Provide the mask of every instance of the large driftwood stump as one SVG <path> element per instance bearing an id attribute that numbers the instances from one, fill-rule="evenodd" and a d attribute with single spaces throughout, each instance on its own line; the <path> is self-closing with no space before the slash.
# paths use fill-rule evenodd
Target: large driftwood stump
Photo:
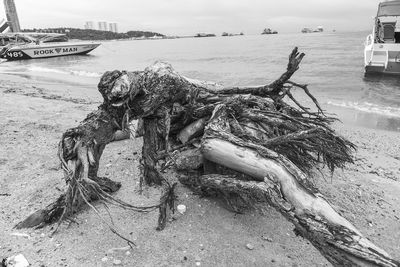
<path id="1" fill-rule="evenodd" d="M 164 178 L 161 171 L 173 166 L 179 173 L 179 181 L 195 190 L 217 194 L 226 199 L 233 209 L 239 211 L 245 206 L 261 208 L 270 204 L 294 224 L 296 232 L 308 240 L 335 266 L 400 266 L 399 262 L 390 257 L 385 251 L 372 243 L 333 208 L 310 182 L 311 171 L 322 164 L 328 167 L 331 171 L 353 161 L 351 153 L 355 145 L 334 133 L 329 124 L 336 119 L 325 115 L 317 101 L 308 90 L 307 86 L 290 81 L 305 54 L 298 54 L 296 47 L 290 55 L 287 70 L 275 81 L 268 85 L 242 88 L 223 88 L 214 84 L 190 79 L 180 75 L 168 64 L 159 62 L 140 72 L 113 71 L 103 74 L 98 87 L 105 101 L 97 111 L 90 114 L 78 127 L 68 130 L 61 139 L 59 154 L 69 187 L 64 195 L 46 208 L 35 213 L 16 227 L 33 227 L 68 219 L 71 214 L 78 212 L 82 205 L 88 205 L 97 211 L 90 201 L 97 200 L 142 212 L 159 209 L 160 213 L 158 229 L 163 229 L 166 224 L 167 208 L 174 208 L 174 185 Z M 98 164 L 103 150 L 108 143 L 119 138 L 118 131 L 126 131 L 129 122 L 138 118 L 143 124 L 142 182 L 148 185 L 161 185 L 164 191 L 159 203 L 149 207 L 140 207 L 129 204 L 115 198 L 109 194 L 118 190 L 119 186 L 110 180 L 97 177 Z M 293 87 L 301 88 L 315 103 L 314 111 L 301 105 L 290 92 Z M 289 97 L 295 105 L 283 102 Z"/>

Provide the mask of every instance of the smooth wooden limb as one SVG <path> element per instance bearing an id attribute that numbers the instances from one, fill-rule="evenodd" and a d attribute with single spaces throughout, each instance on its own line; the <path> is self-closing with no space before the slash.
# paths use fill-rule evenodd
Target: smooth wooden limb
<path id="1" fill-rule="evenodd" d="M 367 239 L 347 220 L 343 217 L 318 193 L 313 193 L 316 189 L 310 188 L 298 178 L 289 170 L 297 167 L 293 166 L 288 168 L 280 162 L 273 158 L 264 158 L 254 149 L 239 146 L 218 138 L 208 138 L 203 141 L 202 150 L 205 159 L 253 177 L 263 182 L 246 182 L 213 176 L 202 176 L 204 186 L 212 185 L 217 188 L 238 193 L 244 192 L 248 195 L 265 196 L 267 202 L 273 206 L 295 225 L 297 231 L 304 237 L 310 240 L 313 244 L 330 262 L 336 266 L 375 266 L 398 266 L 398 262 L 393 259 L 382 249 L 375 245 Z"/>
<path id="2" fill-rule="evenodd" d="M 206 124 L 206 118 L 202 118 L 196 121 L 195 121 L 187 126 L 182 130 L 180 132 L 177 136 L 177 137 L 182 144 L 184 144 L 194 137 L 201 135 L 201 134 L 203 131 Z"/>

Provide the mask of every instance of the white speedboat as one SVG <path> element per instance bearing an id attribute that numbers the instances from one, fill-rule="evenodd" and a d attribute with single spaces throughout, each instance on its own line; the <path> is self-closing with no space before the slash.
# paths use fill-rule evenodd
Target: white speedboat
<path id="1" fill-rule="evenodd" d="M 28 59 L 45 58 L 72 55 L 80 55 L 89 53 L 100 45 L 100 43 L 79 41 L 69 42 L 65 35 L 61 34 L 19 33 L 0 34 L 0 45 L 3 45 L 0 51 L 0 57 L 9 60 L 17 60 Z"/>
<path id="2" fill-rule="evenodd" d="M 365 44 L 364 55 L 365 73 L 372 73 L 400 74 L 400 0 L 394 1 L 387 1 L 379 4 L 378 10 L 373 29 L 372 34 L 368 35 Z"/>

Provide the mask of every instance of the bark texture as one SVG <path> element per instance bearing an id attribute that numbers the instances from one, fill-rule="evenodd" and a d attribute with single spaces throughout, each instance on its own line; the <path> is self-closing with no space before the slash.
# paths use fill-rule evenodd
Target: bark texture
<path id="1" fill-rule="evenodd" d="M 324 198 L 312 184 L 309 179 L 315 169 L 326 165 L 331 171 L 353 162 L 352 151 L 355 147 L 351 142 L 337 135 L 329 126 L 335 119 L 326 115 L 306 85 L 296 83 L 290 80 L 305 54 L 298 52 L 296 47 L 290 55 L 286 71 L 274 82 L 261 86 L 224 88 L 216 84 L 194 80 L 181 76 L 168 63 L 158 62 L 142 71 L 133 72 L 119 71 L 106 72 L 101 78 L 98 88 L 104 99 L 104 103 L 77 127 L 69 130 L 62 136 L 59 153 L 68 186 L 67 192 L 54 203 L 32 215 L 17 227 L 31 227 L 65 219 L 85 205 L 92 206 L 89 201 L 97 200 L 142 212 L 159 209 L 159 221 L 157 229 L 161 230 L 166 226 L 167 208 L 174 210 L 175 186 L 162 175 L 165 169 L 174 167 L 181 173 L 180 182 L 204 193 L 211 193 L 219 195 L 228 201 L 233 210 L 240 211 L 247 206 L 260 208 L 270 204 L 295 226 L 297 233 L 307 239 L 335 266 L 400 266 L 397 261 L 362 235 L 352 224 L 338 213 Z M 98 164 L 103 150 L 108 143 L 118 138 L 118 133 L 127 129 L 127 125 L 136 118 L 143 123 L 139 135 L 143 135 L 142 165 L 143 169 L 141 182 L 148 185 L 162 185 L 163 192 L 160 202 L 150 207 L 138 207 L 112 197 L 109 193 L 119 188 L 117 184 L 97 177 Z M 301 89 L 316 105 L 311 109 L 302 105 L 291 93 L 293 87 Z M 289 105 L 285 101 L 288 97 L 295 105 Z"/>

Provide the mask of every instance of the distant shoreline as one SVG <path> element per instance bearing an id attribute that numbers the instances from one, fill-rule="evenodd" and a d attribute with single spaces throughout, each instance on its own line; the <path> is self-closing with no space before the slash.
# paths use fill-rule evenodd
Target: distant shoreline
<path id="1" fill-rule="evenodd" d="M 230 34 L 226 32 L 222 32 L 222 34 L 208 33 L 198 33 L 191 35 L 166 35 L 158 32 L 146 31 L 132 30 L 125 33 L 117 33 L 106 31 L 92 30 L 72 28 L 64 28 L 58 27 L 60 28 L 34 29 L 25 29 L 21 31 L 24 32 L 54 33 L 66 34 L 69 39 L 79 40 L 102 41 L 129 40 L 157 40 L 170 39 L 193 38 L 220 37 L 250 36 L 256 36 L 260 35 L 269 36 L 273 34 L 259 34 L 261 33 L 246 34 L 242 32 L 234 34 Z M 332 34 L 354 32 L 369 32 L 369 30 L 365 30 L 349 31 L 334 30 L 336 31 L 328 30 L 321 32 L 317 32 L 320 34 Z M 300 32 L 279 32 L 279 35 L 304 34 Z"/>

